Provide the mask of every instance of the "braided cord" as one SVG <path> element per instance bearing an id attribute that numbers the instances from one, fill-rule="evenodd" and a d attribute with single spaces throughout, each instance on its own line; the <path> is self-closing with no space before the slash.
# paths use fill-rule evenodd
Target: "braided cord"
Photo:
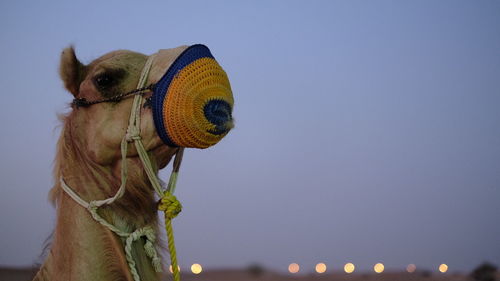
<path id="1" fill-rule="evenodd" d="M 180 281 L 180 274 L 177 262 L 175 245 L 171 220 L 176 217 L 183 208 L 175 196 L 171 195 L 175 190 L 178 173 L 183 154 L 183 148 L 179 148 L 175 156 L 172 173 L 170 177 L 167 189 L 163 191 L 157 175 L 154 170 L 152 163 L 141 140 L 140 131 L 140 114 L 141 106 L 144 98 L 140 95 L 135 95 L 129 121 L 129 125 L 126 133 L 121 142 L 121 184 L 116 194 L 112 197 L 102 200 L 95 200 L 87 202 L 83 199 L 65 183 L 61 176 L 60 182 L 62 189 L 77 203 L 89 211 L 93 219 L 113 232 L 125 240 L 124 250 L 129 268 L 134 281 L 141 281 L 132 252 L 132 244 L 137 241 L 142 237 L 146 238 L 144 246 L 145 253 L 151 260 L 152 266 L 156 272 L 161 272 L 161 262 L 155 247 L 156 236 L 154 229 L 150 226 L 143 227 L 131 232 L 122 231 L 99 215 L 98 208 L 104 205 L 109 205 L 124 195 L 128 174 L 128 170 L 126 158 L 129 142 L 134 142 L 137 151 L 147 175 L 155 191 L 161 198 L 158 209 L 164 212 L 166 229 L 174 281 Z M 140 78 L 138 85 L 138 89 L 129 93 L 120 96 L 120 98 L 127 95 L 150 89 L 151 86 L 144 87 L 151 67 L 154 55 L 147 60 Z M 81 105 L 86 106 L 104 101 L 99 101 L 90 102 L 84 101 Z"/>
<path id="2" fill-rule="evenodd" d="M 179 268 L 176 255 L 176 251 L 175 244 L 171 219 L 167 219 L 167 217 L 165 214 L 165 227 L 167 234 L 169 252 L 171 257 L 171 264 L 173 276 L 174 281 L 180 281 L 180 275 Z"/>
<path id="3" fill-rule="evenodd" d="M 165 222 L 165 227 L 167 235 L 168 242 L 168 246 L 171 259 L 171 268 L 173 275 L 174 281 L 180 281 L 180 274 L 178 265 L 177 261 L 175 244 L 173 230 L 171 221 L 181 212 L 182 206 L 174 195 L 172 195 L 170 191 L 166 190 L 163 195 L 160 201 L 158 208 L 159 210 L 164 212 Z"/>
<path id="4" fill-rule="evenodd" d="M 177 182 L 178 175 L 184 152 L 184 148 L 179 148 L 179 149 L 175 156 L 173 165 L 173 169 L 169 179 L 169 182 L 167 188 L 163 194 L 158 207 L 159 210 L 164 211 L 165 223 L 165 229 L 167 234 L 168 246 L 171 259 L 171 264 L 173 276 L 174 281 L 180 281 L 180 274 L 178 265 L 177 260 L 174 236 L 172 225 L 171 221 L 181 212 L 182 206 L 177 199 L 173 194 L 175 190 Z"/>
<path id="5" fill-rule="evenodd" d="M 154 189 L 161 198 L 158 208 L 159 210 L 164 211 L 166 231 L 174 281 L 180 281 L 180 275 L 177 261 L 173 230 L 171 220 L 177 216 L 182 209 L 181 205 L 175 196 L 171 195 L 175 189 L 178 172 L 184 149 L 180 148 L 175 157 L 172 172 L 166 192 L 163 192 L 158 178 L 152 166 L 152 163 L 140 139 L 140 112 L 143 96 L 137 95 L 134 99 L 134 103 L 129 122 L 129 128 L 131 131 L 127 133 L 129 137 L 134 140 L 136 148 L 147 175 Z M 139 82 L 138 88 L 142 86 L 146 83 L 148 72 L 144 71 Z M 146 64 L 145 69 L 149 69 L 148 63 L 153 62 L 150 59 Z"/>
<path id="6" fill-rule="evenodd" d="M 161 262 L 157 252 L 154 246 L 156 240 L 155 231 L 151 226 L 147 226 L 137 229 L 133 232 L 126 232 L 121 230 L 99 215 L 98 211 L 101 201 L 97 200 L 87 203 L 80 197 L 61 179 L 62 188 L 78 203 L 86 208 L 90 213 L 93 219 L 113 232 L 125 240 L 125 244 L 124 249 L 127 262 L 134 281 L 139 281 L 141 280 L 137 270 L 135 261 L 132 255 L 132 243 L 143 237 L 147 238 L 144 247 L 147 256 L 151 259 L 153 268 L 157 272 L 161 272 Z"/>

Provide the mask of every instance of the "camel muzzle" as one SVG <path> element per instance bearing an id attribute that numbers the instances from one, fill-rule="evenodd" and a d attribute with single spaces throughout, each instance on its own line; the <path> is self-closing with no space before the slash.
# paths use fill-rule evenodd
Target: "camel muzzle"
<path id="1" fill-rule="evenodd" d="M 179 147 L 206 148 L 216 144 L 226 135 L 233 126 L 232 110 L 234 102 L 230 85 L 227 75 L 206 46 L 198 44 L 189 47 L 178 56 L 158 82 L 154 85 L 151 103 L 156 131 L 164 143 L 170 146 Z"/>
<path id="2" fill-rule="evenodd" d="M 141 281 L 135 259 L 131 252 L 132 244 L 136 241 L 143 241 L 144 250 L 156 272 L 161 272 L 161 265 L 154 243 L 156 239 L 155 231 L 149 224 L 130 232 L 123 231 L 99 215 L 98 208 L 113 203 L 125 194 L 128 174 L 127 155 L 129 143 L 133 143 L 152 187 L 161 199 L 158 210 L 164 211 L 169 250 L 175 280 L 180 280 L 172 228 L 170 220 L 180 211 L 180 205 L 173 195 L 183 154 L 184 147 L 206 148 L 219 142 L 233 126 L 232 112 L 233 104 L 233 96 L 227 75 L 214 58 L 206 46 L 197 44 L 189 47 L 179 54 L 169 66 L 164 66 L 157 61 L 158 75 L 164 68 L 168 68 L 163 76 L 154 84 L 146 86 L 153 63 L 158 54 L 154 54 L 147 59 L 141 73 L 136 89 L 116 96 L 93 100 L 75 97 L 72 104 L 74 109 L 110 102 L 116 103 L 134 94 L 127 130 L 120 143 L 121 161 L 121 184 L 114 196 L 101 200 L 86 201 L 60 178 L 61 187 L 73 200 L 89 211 L 93 218 L 125 241 L 124 249 L 127 262 L 134 281 Z M 171 175 L 166 190 L 162 186 L 153 163 L 142 141 L 141 134 L 141 109 L 151 105 L 156 132 L 166 145 L 181 147 L 176 151 Z M 150 98 L 145 99 L 142 94 L 154 92 Z M 172 61 L 172 56 L 166 62 Z"/>
<path id="3" fill-rule="evenodd" d="M 153 118 L 156 130 L 162 141 L 169 146 L 178 147 L 206 148 L 216 144 L 234 127 L 232 112 L 234 102 L 228 76 L 205 45 L 197 44 L 189 47 L 179 54 L 157 83 L 144 86 L 156 54 L 149 57 L 141 75 L 141 80 L 137 89 L 111 97 L 93 100 L 88 100 L 84 98 L 75 98 L 72 103 L 75 108 L 86 107 L 101 103 L 117 102 L 132 95 L 142 95 L 153 90 L 153 94 L 146 104 L 152 106 Z M 132 114 L 138 109 L 134 107 Z M 138 106 L 142 99 L 136 104 Z"/>

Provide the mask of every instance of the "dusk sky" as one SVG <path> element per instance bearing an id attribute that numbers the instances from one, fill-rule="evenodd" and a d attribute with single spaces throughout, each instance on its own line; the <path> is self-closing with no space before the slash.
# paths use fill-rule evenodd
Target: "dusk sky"
<path id="1" fill-rule="evenodd" d="M 72 97 L 64 88 L 57 72 L 61 50 L 72 43 L 81 62 L 87 63 L 112 50 L 127 49 L 151 55 L 162 49 L 198 43 L 206 44 L 228 74 L 234 94 L 236 128 L 215 147 L 204 150 L 190 149 L 186 151 L 176 193 L 185 208 L 174 222 L 179 262 L 184 268 L 196 262 L 207 268 L 242 267 L 255 263 L 283 272 L 291 262 L 298 262 L 305 272 L 312 271 L 316 263 L 325 262 L 330 270 L 340 270 L 345 262 L 352 262 L 361 270 L 370 270 L 374 263 L 383 262 L 388 270 L 404 270 L 409 263 L 434 271 L 442 263 L 448 264 L 451 271 L 469 271 L 486 260 L 500 266 L 500 0 L 402 1 L 0 1 L 0 84 L 2 88 L 0 150 L 0 266 L 28 266 L 38 261 L 45 240 L 54 228 L 55 210 L 48 201 L 47 194 L 53 183 L 52 165 L 60 129 L 57 114 L 68 112 Z M 168 179 L 170 165 L 160 173 L 161 178 Z"/>

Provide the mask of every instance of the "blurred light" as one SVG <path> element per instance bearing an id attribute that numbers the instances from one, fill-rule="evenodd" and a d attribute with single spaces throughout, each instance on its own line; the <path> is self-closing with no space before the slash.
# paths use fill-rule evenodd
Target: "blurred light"
<path id="1" fill-rule="evenodd" d="M 288 267 L 289 272 L 293 274 L 298 273 L 300 269 L 300 266 L 296 263 L 291 263 Z"/>
<path id="2" fill-rule="evenodd" d="M 288 268 L 289 272 L 295 274 L 293 273 L 298 273 L 300 269 L 300 266 L 296 263 L 291 263 Z"/>
<path id="3" fill-rule="evenodd" d="M 325 263 L 318 263 L 315 267 L 316 272 L 321 274 L 322 273 L 326 272 L 327 267 Z"/>
<path id="4" fill-rule="evenodd" d="M 345 263 L 344 270 L 346 273 L 350 273 L 354 272 L 355 268 L 355 265 L 351 263 L 347 263 L 346 265 Z"/>
<path id="5" fill-rule="evenodd" d="M 170 273 L 173 273 L 172 265 L 170 265 L 169 268 Z M 180 266 L 178 266 L 178 270 L 180 273 Z"/>
<path id="6" fill-rule="evenodd" d="M 449 267 L 445 264 L 441 264 L 439 267 L 439 271 L 442 273 L 443 273 L 447 272 L 448 268 Z"/>
<path id="7" fill-rule="evenodd" d="M 200 274 L 202 271 L 202 266 L 199 264 L 196 263 L 191 266 L 191 271 L 195 274 Z"/>
<path id="8" fill-rule="evenodd" d="M 374 271 L 377 273 L 382 273 L 384 270 L 384 265 L 382 263 L 378 263 L 374 265 Z"/>
<path id="9" fill-rule="evenodd" d="M 415 272 L 416 268 L 416 265 L 414 264 L 409 264 L 406 269 L 408 273 L 412 273 Z"/>

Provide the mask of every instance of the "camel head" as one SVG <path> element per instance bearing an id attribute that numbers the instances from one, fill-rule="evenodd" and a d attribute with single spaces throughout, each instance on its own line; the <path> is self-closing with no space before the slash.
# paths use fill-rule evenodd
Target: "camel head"
<path id="1" fill-rule="evenodd" d="M 152 85 L 149 92 L 141 93 L 146 100 L 140 111 L 140 136 L 145 147 L 160 169 L 164 167 L 179 147 L 188 147 L 205 148 L 218 142 L 232 127 L 231 113 L 233 102 L 229 83 L 224 72 L 213 58 L 207 48 L 202 45 L 193 45 L 164 50 L 154 54 L 146 85 Z M 120 159 L 120 142 L 127 132 L 133 101 L 133 95 L 124 96 L 119 99 L 114 99 L 136 89 L 148 56 L 139 53 L 123 50 L 111 52 L 100 57 L 87 65 L 82 64 L 77 58 L 73 48 L 69 47 L 63 51 L 61 58 L 60 74 L 66 88 L 75 98 L 70 115 L 72 126 L 71 138 L 73 138 L 93 162 L 103 165 L 111 164 Z M 129 146 L 127 157 L 134 157 L 138 154 L 133 146 Z M 94 104 L 84 103 L 100 100 L 108 101 Z"/>
<path id="2" fill-rule="evenodd" d="M 160 51 L 150 56 L 123 50 L 108 53 L 86 65 L 78 60 L 72 47 L 65 49 L 61 56 L 60 75 L 66 88 L 74 97 L 70 112 L 62 118 L 63 125 L 61 135 L 58 142 L 54 168 L 55 184 L 48 195 L 57 207 L 57 224 L 50 253 L 34 280 L 131 280 L 143 276 L 143 280 L 158 280 L 159 260 L 154 247 L 158 208 L 164 210 L 170 220 L 173 212 L 163 199 L 173 201 L 172 195 L 184 147 L 205 148 L 215 144 L 225 136 L 233 126 L 232 115 L 233 98 L 227 76 L 205 45 L 194 45 Z M 169 162 L 176 154 L 169 189 L 164 190 L 155 174 Z M 155 191 L 162 199 L 160 205 L 155 198 Z M 175 208 L 175 212 L 181 211 L 178 202 Z"/>

